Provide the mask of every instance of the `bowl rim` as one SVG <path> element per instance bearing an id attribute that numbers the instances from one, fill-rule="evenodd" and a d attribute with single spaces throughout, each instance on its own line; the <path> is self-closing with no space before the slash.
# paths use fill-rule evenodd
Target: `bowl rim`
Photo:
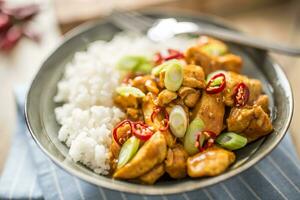
<path id="1" fill-rule="evenodd" d="M 287 112 L 288 116 L 284 122 L 282 130 L 279 137 L 273 142 L 260 154 L 253 159 L 225 174 L 210 178 L 209 180 L 195 184 L 184 185 L 184 187 L 154 188 L 141 185 L 138 187 L 134 186 L 128 187 L 128 184 L 119 184 L 117 185 L 113 182 L 108 182 L 104 180 L 95 178 L 81 172 L 69 166 L 65 163 L 61 161 L 50 153 L 47 150 L 39 141 L 35 134 L 30 122 L 28 114 L 28 110 L 30 94 L 33 86 L 38 79 L 43 70 L 42 70 L 45 66 L 46 61 L 65 43 L 77 35 L 85 32 L 95 26 L 98 26 L 109 21 L 109 17 L 101 20 L 86 22 L 69 31 L 64 38 L 44 60 L 31 83 L 25 99 L 25 107 L 24 111 L 26 124 L 31 136 L 42 151 L 46 155 L 58 166 L 70 174 L 78 177 L 81 179 L 90 183 L 107 189 L 130 193 L 145 195 L 164 195 L 181 193 L 203 188 L 210 186 L 233 177 L 248 169 L 260 161 L 274 150 L 286 134 L 287 131 L 290 125 L 293 114 L 294 102 L 292 90 L 290 83 L 285 73 L 280 64 L 279 64 L 267 54 L 266 58 L 273 66 L 277 74 L 280 74 L 281 80 L 285 86 L 287 99 L 289 106 Z M 144 14 L 168 16 L 177 16 L 197 19 L 200 18 L 225 26 L 234 30 L 238 31 L 233 25 L 226 21 L 215 16 L 187 11 L 163 11 L 159 9 L 151 10 L 145 10 L 140 12 Z"/>

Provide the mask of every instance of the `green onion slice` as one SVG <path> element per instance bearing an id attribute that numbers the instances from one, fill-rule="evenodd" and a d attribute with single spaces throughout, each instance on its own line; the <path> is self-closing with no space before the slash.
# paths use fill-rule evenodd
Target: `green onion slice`
<path id="1" fill-rule="evenodd" d="M 166 62 L 165 62 L 153 68 L 151 72 L 152 75 L 157 76 L 159 75 L 159 73 L 165 70 L 167 65 L 171 62 L 173 61 L 168 61 Z"/>
<path id="2" fill-rule="evenodd" d="M 174 106 L 170 113 L 169 121 L 170 123 L 170 128 L 172 132 L 176 137 L 181 138 L 184 136 L 187 128 L 188 119 L 187 118 L 186 113 L 182 107 L 178 105 Z"/>
<path id="3" fill-rule="evenodd" d="M 207 75 L 206 82 L 207 84 L 209 82 L 211 78 L 217 74 L 222 73 L 226 76 L 226 71 L 224 70 L 217 70 Z M 216 84 L 217 86 L 217 83 Z"/>
<path id="4" fill-rule="evenodd" d="M 174 59 L 175 60 L 171 60 L 166 67 L 166 69 L 164 81 L 165 87 L 169 90 L 174 92 L 178 90 L 182 84 L 183 80 L 183 69 L 182 65 L 179 61 Z"/>
<path id="5" fill-rule="evenodd" d="M 118 161 L 117 168 L 121 168 L 122 167 L 126 164 L 134 157 L 138 150 L 139 146 L 140 140 L 134 136 L 131 136 L 122 146 L 119 155 Z"/>
<path id="6" fill-rule="evenodd" d="M 116 92 L 121 95 L 123 96 L 127 96 L 131 95 L 137 97 L 144 97 L 145 95 L 140 89 L 130 86 L 120 86 L 116 88 Z"/>
<path id="7" fill-rule="evenodd" d="M 204 126 L 204 124 L 203 120 L 199 118 L 195 118 L 189 125 L 186 133 L 184 139 L 184 147 L 187 152 L 189 155 L 193 155 L 199 152 L 199 150 L 196 146 L 196 141 L 198 138 L 198 133 L 203 130 Z"/>
<path id="8" fill-rule="evenodd" d="M 151 63 L 147 57 L 139 55 L 128 55 L 123 57 L 118 61 L 117 65 L 117 69 L 128 72 L 135 72 L 150 73 L 152 68 L 152 67 Z"/>
<path id="9" fill-rule="evenodd" d="M 243 147 L 247 144 L 247 138 L 232 132 L 226 132 L 228 133 L 223 133 L 218 136 L 216 140 L 216 142 L 222 147 L 231 150 L 235 150 L 239 149 Z"/>
<path id="10" fill-rule="evenodd" d="M 220 56 L 226 54 L 228 50 L 226 46 L 222 44 L 216 43 L 212 43 L 208 44 L 202 47 L 201 49 L 207 53 L 214 56 Z"/>

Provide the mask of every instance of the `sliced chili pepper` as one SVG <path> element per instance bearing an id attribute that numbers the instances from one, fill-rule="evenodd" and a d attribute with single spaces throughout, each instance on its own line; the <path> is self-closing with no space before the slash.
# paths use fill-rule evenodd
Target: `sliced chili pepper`
<path id="1" fill-rule="evenodd" d="M 210 131 L 200 131 L 197 135 L 195 146 L 199 149 L 199 152 L 202 152 L 213 145 L 215 141 L 216 135 L 214 132 Z"/>
<path id="2" fill-rule="evenodd" d="M 206 87 L 206 89 L 205 89 L 208 94 L 214 94 L 222 92 L 226 86 L 226 75 L 225 77 L 224 73 L 219 73 L 215 75 L 209 80 L 209 81 Z"/>
<path id="3" fill-rule="evenodd" d="M 164 60 L 162 54 L 159 52 L 157 52 L 154 56 L 154 63 L 157 65 L 161 64 L 163 61 Z"/>
<path id="4" fill-rule="evenodd" d="M 173 59 L 183 59 L 184 57 L 184 56 L 180 51 L 173 49 L 168 49 L 169 56 L 165 57 L 165 61 Z"/>
<path id="5" fill-rule="evenodd" d="M 132 127 L 132 131 L 133 135 L 134 135 L 141 140 L 145 141 L 149 139 L 150 139 L 153 134 L 153 132 L 148 125 L 142 122 L 134 122 Z"/>
<path id="6" fill-rule="evenodd" d="M 127 120 L 124 120 L 117 125 L 116 126 L 113 130 L 113 137 L 116 142 L 120 145 L 121 145 L 127 140 L 132 133 L 133 129 L 133 122 L 129 120 L 125 119 Z M 130 127 L 130 133 L 126 134 L 126 138 L 123 137 L 121 138 L 118 137 L 118 129 L 124 126 L 125 125 L 128 124 Z"/>
<path id="7" fill-rule="evenodd" d="M 234 97 L 233 95 L 234 101 L 234 103 L 236 107 L 242 107 L 246 105 L 249 99 L 250 92 L 249 89 L 246 84 L 242 82 L 243 83 L 239 83 L 235 88 Z"/>
<path id="8" fill-rule="evenodd" d="M 180 52 L 180 51 L 173 49 L 167 49 L 167 53 L 165 53 L 169 55 L 164 55 L 160 52 L 156 53 L 154 56 L 154 61 L 156 65 L 160 64 L 165 61 L 167 61 L 173 59 L 183 59 L 184 57 L 183 53 Z"/>
<path id="9" fill-rule="evenodd" d="M 156 117 L 158 113 L 162 112 L 164 115 L 164 119 L 162 121 L 162 125 L 164 125 L 160 127 L 159 130 L 162 131 L 166 131 L 169 127 L 169 115 L 165 108 L 158 106 L 156 106 L 153 111 L 151 115 L 151 121 L 154 122 L 154 118 Z"/>

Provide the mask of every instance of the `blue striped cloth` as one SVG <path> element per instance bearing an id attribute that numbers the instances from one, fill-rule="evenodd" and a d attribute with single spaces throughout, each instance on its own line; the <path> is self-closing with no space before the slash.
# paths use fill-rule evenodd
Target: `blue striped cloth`
<path id="1" fill-rule="evenodd" d="M 24 98 L 24 90 L 17 91 L 18 109 L 18 129 L 13 138 L 10 153 L 0 180 L 0 199 L 33 199 L 66 200 L 70 199 L 75 200 L 80 199 L 123 200 L 145 199 L 146 200 L 177 200 L 220 199 L 224 200 L 243 199 L 300 199 L 300 165 L 289 135 L 288 134 L 281 143 L 270 155 L 253 167 L 241 174 L 219 184 L 203 189 L 181 194 L 164 196 L 142 196 L 117 192 L 92 185 L 72 176 L 56 166 L 43 154 L 30 137 L 25 126 L 23 114 Z"/>

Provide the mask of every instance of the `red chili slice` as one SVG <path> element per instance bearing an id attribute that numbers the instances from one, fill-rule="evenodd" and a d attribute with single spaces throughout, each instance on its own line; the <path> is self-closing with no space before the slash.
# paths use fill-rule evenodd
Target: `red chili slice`
<path id="1" fill-rule="evenodd" d="M 209 80 L 209 81 L 206 87 L 206 89 L 205 89 L 208 94 L 214 94 L 222 92 L 226 86 L 226 77 L 223 73 L 219 73 L 215 75 Z M 218 80 L 216 79 L 220 78 L 222 79 L 220 84 L 214 85 L 216 80 Z"/>
<path id="2" fill-rule="evenodd" d="M 148 125 L 142 122 L 135 122 L 132 127 L 132 129 L 133 135 L 134 135 L 141 140 L 145 141 L 149 139 L 150 139 L 153 134 L 153 132 Z"/>
<path id="3" fill-rule="evenodd" d="M 166 131 L 169 127 L 169 115 L 167 111 L 166 112 L 165 108 L 158 106 L 156 106 L 153 111 L 151 115 L 151 121 L 154 122 L 154 119 L 158 113 L 163 112 L 164 116 L 164 119 L 162 121 L 163 126 L 162 126 L 158 129 L 161 131 Z"/>
<path id="4" fill-rule="evenodd" d="M 169 56 L 165 57 L 165 61 L 173 59 L 183 59 L 184 57 L 184 56 L 180 51 L 173 49 L 168 49 Z"/>
<path id="5" fill-rule="evenodd" d="M 199 150 L 199 152 L 202 152 L 208 148 L 212 146 L 213 146 L 216 136 L 216 134 L 214 132 L 210 131 L 202 131 L 197 134 L 197 136 L 195 145 Z M 204 142 L 202 143 L 205 143 L 201 145 L 200 142 L 201 137 L 202 137 L 205 136 Z"/>
<path id="6" fill-rule="evenodd" d="M 233 95 L 234 99 L 234 103 L 236 107 L 242 107 L 246 105 L 249 99 L 250 92 L 249 89 L 246 84 L 242 82 L 243 83 L 239 83 L 235 88 L 234 97 Z"/>
<path id="7" fill-rule="evenodd" d="M 184 58 L 184 54 L 177 50 L 173 49 L 167 49 L 168 53 L 168 55 L 161 55 L 163 54 L 159 52 L 154 55 L 154 61 L 156 65 L 160 64 L 165 61 L 167 61 L 173 59 L 182 59 Z"/>
<path id="8" fill-rule="evenodd" d="M 164 60 L 162 54 L 158 52 L 158 54 L 157 52 L 154 56 L 154 63 L 157 65 L 161 64 L 163 61 Z"/>
<path id="9" fill-rule="evenodd" d="M 130 136 L 133 130 L 133 122 L 130 122 L 132 121 L 125 119 L 127 120 L 124 120 L 117 125 L 113 130 L 113 137 L 116 142 L 120 145 L 121 145 L 130 137 L 123 139 L 125 138 L 119 138 L 118 135 L 118 130 L 119 128 L 124 126 L 125 124 L 129 124 L 130 126 L 130 133 L 125 136 Z"/>

